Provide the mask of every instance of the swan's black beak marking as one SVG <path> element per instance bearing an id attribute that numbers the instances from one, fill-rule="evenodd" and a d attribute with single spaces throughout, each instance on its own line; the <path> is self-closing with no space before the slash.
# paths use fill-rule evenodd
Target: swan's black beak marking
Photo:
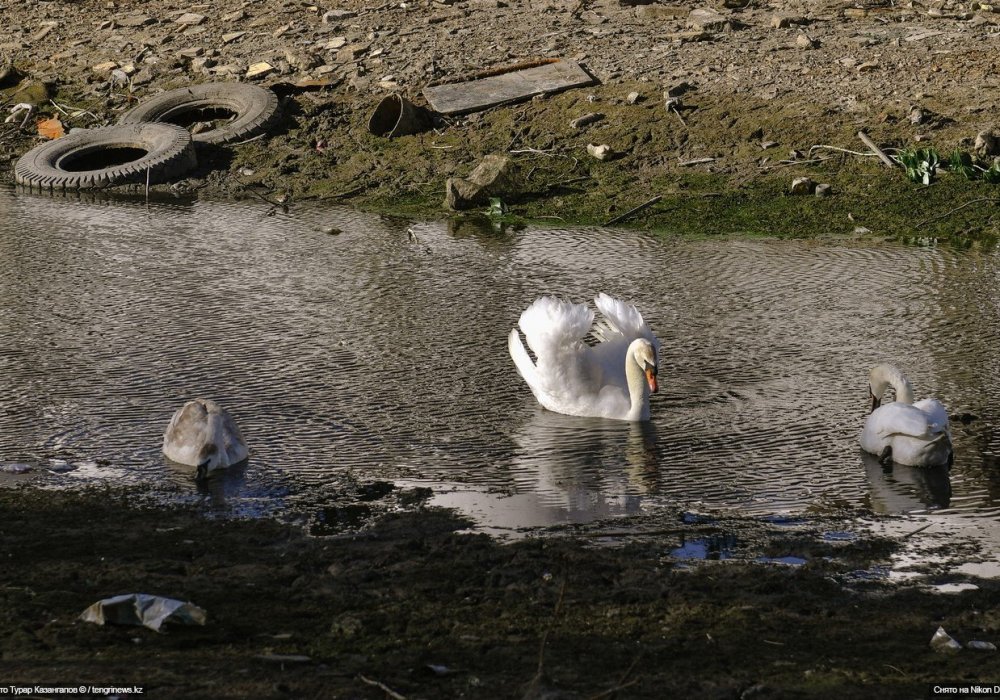
<path id="1" fill-rule="evenodd" d="M 200 481 L 204 480 L 208 478 L 208 467 L 209 461 L 207 460 L 197 466 L 196 476 L 196 480 Z"/>
<path id="2" fill-rule="evenodd" d="M 881 400 L 874 395 L 870 393 L 871 398 L 872 402 L 871 407 L 871 411 L 874 412 L 878 408 L 879 408 L 881 404 Z"/>

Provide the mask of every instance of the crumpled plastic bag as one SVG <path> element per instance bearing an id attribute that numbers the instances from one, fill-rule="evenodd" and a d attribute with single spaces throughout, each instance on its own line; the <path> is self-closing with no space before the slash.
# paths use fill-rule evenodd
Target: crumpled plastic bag
<path id="1" fill-rule="evenodd" d="M 943 627 L 939 627 L 931 639 L 930 645 L 935 651 L 944 652 L 954 652 L 962 649 L 962 645 L 944 631 Z"/>
<path id="2" fill-rule="evenodd" d="M 205 625 L 206 612 L 194 604 L 158 596 L 143 594 L 125 594 L 99 601 L 88 607 L 80 616 L 81 620 L 101 625 L 106 624 L 141 625 L 158 632 L 166 621 L 190 625 Z"/>

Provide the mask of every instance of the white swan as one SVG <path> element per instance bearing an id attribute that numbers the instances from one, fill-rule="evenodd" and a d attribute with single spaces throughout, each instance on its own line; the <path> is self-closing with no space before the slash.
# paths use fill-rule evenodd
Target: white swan
<path id="1" fill-rule="evenodd" d="M 948 427 L 948 415 L 942 404 L 934 399 L 925 399 L 914 403 L 912 386 L 902 371 L 892 365 L 882 364 L 872 368 L 869 376 L 872 410 L 865 423 L 860 439 L 862 449 L 877 456 L 884 462 L 888 461 L 909 466 L 932 466 L 949 465 L 953 458 L 951 439 Z M 894 388 L 896 397 L 894 402 L 881 405 L 882 396 L 890 385 Z"/>
<path id="2" fill-rule="evenodd" d="M 595 313 L 585 304 L 575 304 L 547 296 L 540 297 L 520 315 L 519 326 L 538 362 L 533 362 L 522 343 L 517 328 L 511 330 L 508 345 L 510 354 L 519 372 L 540 404 L 551 411 L 576 416 L 599 417 L 633 421 L 649 420 L 649 394 L 657 391 L 657 357 L 659 342 L 635 307 L 601 293 L 594 300 L 606 320 L 593 327 Z M 598 343 L 591 345 L 583 340 L 589 332 Z"/>
<path id="3" fill-rule="evenodd" d="M 229 413 L 213 400 L 195 399 L 188 402 L 174 413 L 164 434 L 162 451 L 167 458 L 178 463 L 197 467 L 197 478 L 206 478 L 212 471 L 237 464 L 247 459 L 249 451 L 239 429 Z"/>

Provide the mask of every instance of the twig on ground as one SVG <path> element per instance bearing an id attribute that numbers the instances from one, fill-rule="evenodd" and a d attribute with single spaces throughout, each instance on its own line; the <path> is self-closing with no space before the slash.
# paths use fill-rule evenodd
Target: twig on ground
<path id="1" fill-rule="evenodd" d="M 638 683 L 638 679 L 626 682 L 626 680 L 638 664 L 641 658 L 641 653 L 633 661 L 619 679 L 615 686 L 590 697 L 586 700 L 599 700 L 610 697 L 616 693 Z"/>
<path id="2" fill-rule="evenodd" d="M 527 689 L 522 699 L 524 700 L 533 695 L 533 691 L 541 680 L 544 673 L 544 654 L 549 635 L 553 628 L 561 612 L 565 594 L 566 586 L 566 579 L 564 574 L 560 588 L 559 595 L 553 614 L 552 620 L 542 636 L 539 647 L 538 660 L 536 672 L 527 685 Z"/>
<path id="3" fill-rule="evenodd" d="M 609 226 L 617 224 L 630 218 L 636 214 L 657 203 L 662 199 L 662 195 L 656 195 L 656 196 L 644 203 L 604 223 L 603 226 Z"/>
<path id="4" fill-rule="evenodd" d="M 405 696 L 398 693 L 379 681 L 374 679 L 370 679 L 363 675 L 359 674 L 359 679 L 365 684 L 376 687 L 385 692 L 388 696 L 394 700 L 406 700 Z"/>
<path id="5" fill-rule="evenodd" d="M 564 180 L 556 181 L 549 183 L 545 186 L 547 190 L 557 187 L 584 181 L 591 179 L 590 176 L 581 176 L 579 177 L 571 178 Z"/>
<path id="6" fill-rule="evenodd" d="M 638 680 L 633 680 L 626 683 L 620 684 L 614 687 L 592 696 L 589 696 L 588 700 L 601 700 L 610 697 L 616 693 L 627 688 L 637 684 Z"/>
<path id="7" fill-rule="evenodd" d="M 931 522 L 926 524 L 923 526 L 917 529 L 902 536 L 904 539 L 923 531 L 931 527 L 935 523 Z"/>
<path id="8" fill-rule="evenodd" d="M 687 129 L 687 125 L 685 121 L 679 111 L 675 107 L 671 106 L 671 111 L 677 116 L 681 123 L 684 128 Z"/>
<path id="9" fill-rule="evenodd" d="M 978 198 L 969 201 L 944 213 L 924 220 L 920 222 L 916 225 L 916 228 L 920 228 L 927 224 L 949 216 L 962 209 L 973 204 L 986 202 L 988 203 L 995 204 L 1000 203 L 1000 199 L 988 198 Z"/>
<path id="10" fill-rule="evenodd" d="M 365 184 L 350 190 L 338 193 L 325 197 L 325 199 L 340 199 L 349 197 L 360 193 L 367 189 L 369 185 Z"/>
<path id="11" fill-rule="evenodd" d="M 813 151 L 818 149 L 831 150 L 852 155 L 876 157 L 879 155 L 871 152 L 860 152 L 828 145 L 821 145 L 823 144 L 810 147 L 809 151 L 809 155 L 812 156 Z"/>
<path id="12" fill-rule="evenodd" d="M 899 163 L 891 158 L 870 139 L 864 131 L 859 131 L 857 135 L 867 147 L 873 151 L 879 158 L 884 163 L 889 167 L 894 169 L 901 166 Z"/>

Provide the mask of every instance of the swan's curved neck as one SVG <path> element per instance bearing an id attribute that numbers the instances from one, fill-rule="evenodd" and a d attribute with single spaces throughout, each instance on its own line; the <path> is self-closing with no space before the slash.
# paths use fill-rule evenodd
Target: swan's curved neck
<path id="1" fill-rule="evenodd" d="M 870 385 L 872 394 L 875 398 L 880 400 L 890 385 L 894 388 L 897 402 L 912 404 L 914 400 L 913 390 L 910 382 L 903 372 L 893 365 L 879 365 L 870 372 Z"/>
<path id="2" fill-rule="evenodd" d="M 649 397 L 650 393 L 644 370 L 636 360 L 632 345 L 626 354 L 625 368 L 630 401 L 630 408 L 627 419 L 632 421 L 645 420 L 649 419 Z"/>

